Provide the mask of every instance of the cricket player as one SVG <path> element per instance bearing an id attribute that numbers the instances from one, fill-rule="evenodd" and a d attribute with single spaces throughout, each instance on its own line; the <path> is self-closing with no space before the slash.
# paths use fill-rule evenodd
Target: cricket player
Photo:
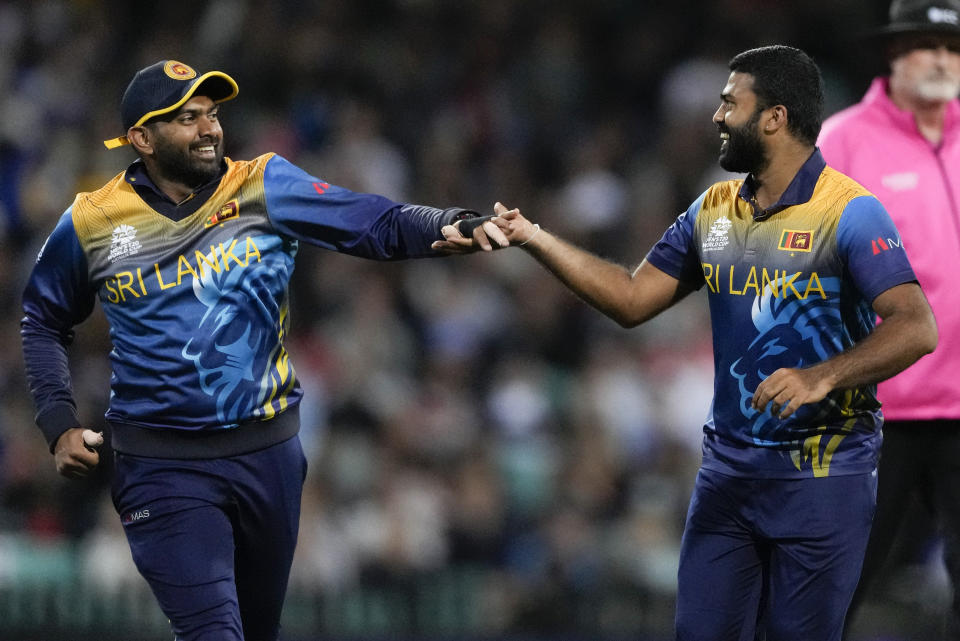
<path id="1" fill-rule="evenodd" d="M 840 641 L 845 615 L 859 576 L 876 501 L 876 473 L 882 421 L 875 383 L 901 371 L 937 345 L 937 328 L 891 219 L 878 200 L 856 182 L 827 166 L 815 145 L 822 118 L 823 91 L 819 69 L 803 51 L 772 45 L 735 55 L 713 119 L 720 133 L 720 165 L 747 178 L 714 183 L 681 214 L 636 270 L 629 271 L 575 247 L 498 203 L 495 225 L 587 302 L 628 328 L 650 319 L 696 289 L 706 288 L 711 314 L 715 363 L 715 395 L 703 427 L 703 459 L 690 504 L 681 547 L 675 635 L 679 641 Z M 450 226 L 435 247 L 448 252 L 469 251 L 475 243 Z"/>
<path id="2" fill-rule="evenodd" d="M 237 82 L 220 70 L 202 73 L 177 60 L 163 60 L 141 70 L 131 79 L 120 105 L 125 135 L 105 142 L 107 148 L 132 147 L 139 158 L 99 190 L 78 194 L 42 247 L 23 295 L 22 341 L 29 387 L 36 405 L 36 421 L 49 445 L 60 474 L 83 477 L 99 463 L 99 452 L 85 443 L 72 390 L 67 354 L 74 326 L 86 319 L 99 299 L 110 325 L 111 395 L 106 415 L 116 459 L 112 493 L 137 568 L 150 585 L 179 641 L 275 641 L 297 536 L 301 491 L 307 466 L 298 437 L 298 408 L 302 391 L 283 343 L 289 322 L 288 286 L 300 242 L 369 259 L 392 260 L 437 255 L 431 246 L 443 226 L 477 218 L 472 211 L 395 203 L 383 196 L 355 193 L 323 181 L 271 152 L 246 162 L 224 157 L 224 133 L 219 119 L 221 104 L 238 96 Z M 479 223 L 493 236 L 507 241 L 491 223 Z"/>

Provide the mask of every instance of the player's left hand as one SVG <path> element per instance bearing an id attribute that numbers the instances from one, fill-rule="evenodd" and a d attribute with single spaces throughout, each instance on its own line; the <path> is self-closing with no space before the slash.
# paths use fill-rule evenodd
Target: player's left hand
<path id="1" fill-rule="evenodd" d="M 480 250 L 489 251 L 506 247 L 510 244 L 503 232 L 492 221 L 488 220 L 475 228 L 470 237 L 465 237 L 460 231 L 460 224 L 464 221 L 458 221 L 452 225 L 446 225 L 440 230 L 445 239 L 433 242 L 430 248 L 445 254 L 461 254 L 472 253 Z"/>
<path id="2" fill-rule="evenodd" d="M 832 390 L 832 385 L 817 371 L 812 369 L 782 368 L 775 371 L 758 385 L 752 400 L 753 409 L 763 412 L 770 403 L 770 413 L 782 419 L 790 418 L 801 405 L 819 402 Z"/>

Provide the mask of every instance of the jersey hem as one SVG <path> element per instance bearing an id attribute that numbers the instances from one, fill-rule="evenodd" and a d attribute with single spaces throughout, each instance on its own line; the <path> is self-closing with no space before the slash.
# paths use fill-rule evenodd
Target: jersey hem
<path id="1" fill-rule="evenodd" d="M 210 429 L 197 431 L 172 428 L 164 429 L 152 429 L 121 422 L 109 422 L 112 433 L 111 443 L 114 450 L 121 453 L 138 456 L 173 459 L 210 459 L 240 455 L 263 449 L 287 440 L 299 432 L 299 408 L 292 408 L 268 421 L 254 421 L 243 423 L 233 428 Z"/>
<path id="2" fill-rule="evenodd" d="M 854 464 L 840 465 L 830 465 L 828 469 L 813 470 L 809 465 L 799 470 L 795 468 L 787 469 L 763 469 L 734 467 L 715 460 L 704 460 L 700 468 L 738 478 L 751 479 L 806 479 L 818 477 L 831 477 L 862 474 L 870 473 L 876 469 L 876 463 L 863 462 Z"/>

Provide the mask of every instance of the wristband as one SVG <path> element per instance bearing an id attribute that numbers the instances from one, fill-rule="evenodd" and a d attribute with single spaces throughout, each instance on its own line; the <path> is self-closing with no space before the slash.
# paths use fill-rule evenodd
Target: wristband
<path id="1" fill-rule="evenodd" d="M 485 222 L 492 219 L 495 216 L 486 216 L 484 217 L 478 217 L 463 219 L 459 222 L 458 230 L 464 238 L 471 239 L 474 230 Z"/>
<path id="2" fill-rule="evenodd" d="M 532 226 L 534 226 L 535 230 L 533 234 L 526 240 L 518 245 L 519 246 L 523 246 L 530 242 L 539 232 L 541 228 L 539 224 L 536 223 Z"/>

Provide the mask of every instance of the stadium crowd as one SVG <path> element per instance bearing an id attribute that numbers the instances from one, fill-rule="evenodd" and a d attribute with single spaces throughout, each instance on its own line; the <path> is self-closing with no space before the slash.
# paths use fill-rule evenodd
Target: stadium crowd
<path id="1" fill-rule="evenodd" d="M 138 3 L 98 0 L 3 2 L 0 12 L 0 230 L 3 331 L 0 336 L 0 584 L 18 581 L 44 563 L 44 550 L 68 545 L 85 581 L 111 587 L 139 581 L 109 499 L 109 464 L 89 483 L 61 480 L 34 422 L 19 349 L 20 291 L 44 237 L 77 191 L 96 187 L 127 166 L 133 152 L 104 150 L 101 141 L 119 134 L 118 102 L 130 73 L 158 59 L 176 58 L 200 69 L 222 69 L 237 79 L 241 96 L 223 107 L 228 157 L 248 158 L 273 150 L 331 183 L 404 201 L 490 210 L 496 199 L 536 214 L 536 219 L 595 252 L 635 265 L 680 211 L 722 173 L 715 165 L 720 142 L 710 117 L 717 105 L 728 58 L 747 46 L 783 42 L 803 47 L 817 59 L 826 76 L 829 113 L 858 99 L 870 78 L 846 43 L 859 26 L 880 24 L 887 8 L 849 0 L 679 2 L 496 0 L 402 0 L 248 1 Z M 305 390 L 302 437 L 310 463 L 292 590 L 337 591 L 382 577 L 419 575 L 462 564 L 483 568 L 496 578 L 488 592 L 502 630 L 544 630 L 566 604 L 616 585 L 651 594 L 672 595 L 682 522 L 700 454 L 700 429 L 713 387 L 706 301 L 695 295 L 665 318 L 628 332 L 589 309 L 518 252 L 384 265 L 303 247 L 294 279 L 289 352 Z M 105 322 L 98 310 L 80 329 L 72 351 L 80 410 L 88 426 L 102 428 L 109 376 Z"/>

